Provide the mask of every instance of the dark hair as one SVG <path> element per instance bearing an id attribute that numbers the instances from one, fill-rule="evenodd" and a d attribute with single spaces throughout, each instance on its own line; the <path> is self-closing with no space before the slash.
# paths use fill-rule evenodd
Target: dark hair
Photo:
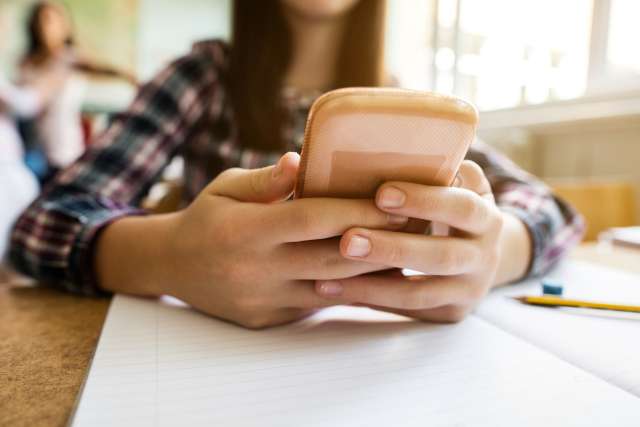
<path id="1" fill-rule="evenodd" d="M 236 120 L 240 143 L 246 146 L 267 150 L 276 150 L 284 148 L 282 129 L 287 118 L 281 98 L 285 74 L 290 64 L 293 49 L 290 31 L 279 0 L 234 0 L 231 56 L 227 83 Z M 337 76 L 334 87 L 359 86 L 380 86 L 383 82 L 384 30 L 385 0 L 360 0 L 349 13 L 347 28 L 339 54 Z"/>
<path id="2" fill-rule="evenodd" d="M 27 47 L 22 59 L 23 64 L 26 62 L 33 62 L 40 63 L 46 61 L 50 54 L 44 41 L 44 36 L 41 25 L 41 16 L 44 10 L 48 8 L 55 8 L 62 12 L 66 6 L 59 3 L 55 3 L 46 0 L 42 0 L 35 3 L 32 7 L 28 15 L 27 22 Z M 74 46 L 74 41 L 71 30 L 65 42 L 66 46 Z"/>

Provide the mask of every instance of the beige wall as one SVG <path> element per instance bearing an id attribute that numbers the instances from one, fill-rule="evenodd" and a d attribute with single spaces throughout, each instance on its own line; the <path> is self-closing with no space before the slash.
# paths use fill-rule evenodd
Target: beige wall
<path id="1" fill-rule="evenodd" d="M 625 181 L 631 183 L 635 190 L 635 204 L 636 222 L 640 224 L 640 97 L 635 102 L 635 95 L 624 97 L 624 105 L 617 99 L 582 100 L 560 105 L 564 113 L 573 109 L 581 114 L 568 114 L 555 121 L 557 106 L 532 107 L 526 111 L 506 111 L 481 114 L 480 137 L 504 151 L 524 168 L 553 184 L 567 180 L 587 182 L 592 181 Z M 514 125 L 508 127 L 510 120 Z M 584 113 L 590 110 L 593 114 Z"/>

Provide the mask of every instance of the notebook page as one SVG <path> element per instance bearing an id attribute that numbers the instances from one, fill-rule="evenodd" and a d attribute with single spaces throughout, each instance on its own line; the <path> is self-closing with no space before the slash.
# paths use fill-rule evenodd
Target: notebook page
<path id="1" fill-rule="evenodd" d="M 640 397 L 640 314 L 565 308 L 549 308 L 526 305 L 506 297 L 525 295 L 539 295 L 541 291 L 540 279 L 495 290 L 476 310 L 477 315 L 505 330 L 557 355 L 562 358 Z M 549 275 L 564 283 L 564 297 L 640 305 L 640 275 L 628 273 L 583 262 L 567 261 Z"/>
<path id="2" fill-rule="evenodd" d="M 250 331 L 201 315 L 188 308 L 117 295 L 113 301 L 73 423 L 77 426 L 131 425 L 140 426 L 201 425 L 234 426 L 419 426 L 484 425 L 491 426 L 536 425 L 561 420 L 563 425 L 604 425 L 615 412 L 618 425 L 638 425 L 640 400 L 473 316 L 457 325 L 430 325 L 362 308 L 339 307 L 326 310 L 311 318 L 295 324 L 264 331 Z"/>

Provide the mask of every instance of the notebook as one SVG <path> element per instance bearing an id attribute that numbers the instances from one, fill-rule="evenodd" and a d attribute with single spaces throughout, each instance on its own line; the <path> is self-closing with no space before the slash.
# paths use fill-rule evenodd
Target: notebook
<path id="1" fill-rule="evenodd" d="M 557 356 L 598 376 L 640 397 L 640 314 L 565 308 L 548 308 L 526 305 L 507 297 L 512 296 L 540 294 L 540 280 L 531 280 L 520 284 L 497 289 L 486 298 L 476 311 L 477 315 L 506 331 L 551 352 Z M 640 305 L 640 275 L 628 273 L 583 262 L 569 262 L 561 265 L 550 275 L 563 284 L 564 297 Z"/>
<path id="2" fill-rule="evenodd" d="M 599 240 L 606 241 L 611 241 L 613 244 L 621 246 L 628 246 L 634 248 L 640 248 L 640 226 L 633 226 L 629 227 L 618 227 L 610 229 L 604 232 L 599 236 Z"/>
<path id="3" fill-rule="evenodd" d="M 633 377 L 632 361 L 639 359 L 636 344 L 640 323 L 625 319 L 636 331 L 623 342 L 610 341 L 630 361 L 611 370 L 593 368 L 599 361 L 588 356 L 601 350 L 596 343 L 600 333 L 609 333 L 612 329 L 596 329 L 590 348 L 581 358 L 539 338 L 539 331 L 510 326 L 509 318 L 525 315 L 538 320 L 531 307 L 507 305 L 505 315 L 487 315 L 502 307 L 504 296 L 496 292 L 471 316 L 457 325 L 428 324 L 363 308 L 333 307 L 295 324 L 262 331 L 251 331 L 204 316 L 173 300 L 158 301 L 117 295 L 112 303 L 71 425 L 78 426 L 135 425 L 140 426 L 200 425 L 233 426 L 472 426 L 606 425 L 640 425 L 640 399 L 635 378 L 624 381 L 623 369 Z M 596 273 L 613 280 L 627 280 L 616 272 L 580 264 L 569 264 L 562 274 L 572 275 L 587 269 L 588 276 Z M 592 320 L 584 316 L 575 316 L 575 324 L 559 320 L 555 330 L 560 340 L 572 328 L 582 328 L 581 320 Z M 602 363 L 611 363 L 615 350 L 602 356 Z M 549 333 L 550 324 L 542 322 L 541 329 Z M 624 322 L 619 319 L 596 319 L 605 322 Z M 534 285 L 524 282 L 518 291 Z M 562 314 L 546 309 L 550 317 Z"/>

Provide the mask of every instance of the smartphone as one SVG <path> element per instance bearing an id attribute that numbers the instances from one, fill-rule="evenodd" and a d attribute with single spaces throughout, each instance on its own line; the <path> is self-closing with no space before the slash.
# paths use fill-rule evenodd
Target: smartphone
<path id="1" fill-rule="evenodd" d="M 373 198 L 379 185 L 388 181 L 403 181 L 435 186 L 450 186 L 475 136 L 478 114 L 473 105 L 456 97 L 427 92 L 390 88 L 346 88 L 328 92 L 317 99 L 312 106 L 306 124 L 300 167 L 294 194 L 296 198 L 313 197 Z"/>

